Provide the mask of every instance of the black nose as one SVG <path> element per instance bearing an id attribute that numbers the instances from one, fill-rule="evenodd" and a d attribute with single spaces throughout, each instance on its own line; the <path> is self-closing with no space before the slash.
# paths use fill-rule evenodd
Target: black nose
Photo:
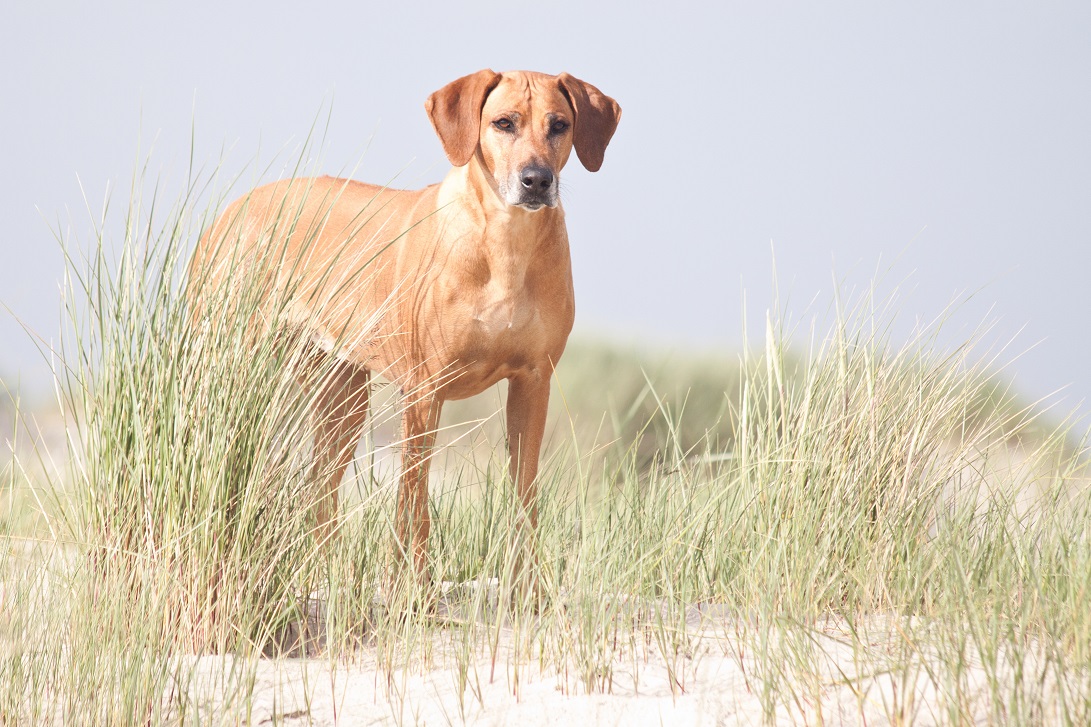
<path id="1" fill-rule="evenodd" d="M 541 166 L 533 165 L 525 167 L 521 172 L 520 179 L 522 186 L 530 191 L 543 191 L 549 189 L 554 180 L 554 175 L 550 170 Z"/>

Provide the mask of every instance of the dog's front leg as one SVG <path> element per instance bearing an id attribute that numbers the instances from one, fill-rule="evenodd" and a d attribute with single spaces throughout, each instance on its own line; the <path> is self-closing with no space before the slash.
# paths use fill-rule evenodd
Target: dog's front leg
<path id="1" fill-rule="evenodd" d="M 541 373 L 541 369 L 536 369 L 529 373 L 513 377 L 509 381 L 509 387 L 506 411 L 507 419 L 510 473 L 532 532 L 537 527 L 538 517 L 536 478 L 542 441 L 544 433 L 549 394 L 549 377 Z"/>
<path id="2" fill-rule="evenodd" d="M 549 376 L 541 374 L 542 368 L 510 378 L 506 411 L 507 418 L 510 471 L 521 505 L 522 515 L 518 529 L 518 538 L 522 545 L 513 562 L 516 581 L 522 583 L 526 593 L 536 599 L 541 597 L 538 562 L 536 533 L 538 522 L 538 511 L 536 479 L 549 399 Z"/>
<path id="3" fill-rule="evenodd" d="M 406 396 L 403 424 L 404 435 L 402 461 L 402 471 L 395 525 L 398 552 L 402 558 L 411 558 L 417 577 L 423 581 L 428 581 L 427 559 L 430 524 L 428 501 L 428 480 L 430 461 L 442 404 L 433 392 L 409 391 Z"/>

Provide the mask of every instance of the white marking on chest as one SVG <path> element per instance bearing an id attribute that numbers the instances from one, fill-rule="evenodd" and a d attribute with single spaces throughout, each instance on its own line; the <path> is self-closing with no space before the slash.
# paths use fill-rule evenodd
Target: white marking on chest
<path id="1" fill-rule="evenodd" d="M 514 293 L 507 291 L 490 290 L 487 285 L 475 308 L 473 319 L 482 326 L 487 334 L 494 335 L 508 331 L 521 330 L 539 319 L 538 307 L 535 301 L 527 298 L 522 292 Z"/>

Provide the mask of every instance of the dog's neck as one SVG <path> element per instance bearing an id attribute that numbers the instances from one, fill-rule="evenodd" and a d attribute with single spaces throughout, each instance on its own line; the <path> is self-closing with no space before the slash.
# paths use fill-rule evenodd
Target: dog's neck
<path id="1" fill-rule="evenodd" d="M 491 176 L 476 157 L 466 166 L 452 168 L 440 186 L 437 202 L 441 210 L 449 205 L 463 214 L 473 215 L 471 227 L 481 236 L 474 235 L 473 247 L 478 265 L 484 265 L 494 286 L 507 290 L 522 289 L 528 269 L 540 255 L 543 246 L 567 245 L 567 236 L 564 231 L 564 213 L 559 204 L 554 208 L 543 208 L 533 212 L 506 204 L 501 197 Z M 456 235 L 452 240 L 466 240 Z"/>

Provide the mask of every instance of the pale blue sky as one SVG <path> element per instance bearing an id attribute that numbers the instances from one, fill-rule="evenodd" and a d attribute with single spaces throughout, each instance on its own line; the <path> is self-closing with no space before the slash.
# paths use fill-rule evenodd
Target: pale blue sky
<path id="1" fill-rule="evenodd" d="M 0 299 L 45 337 L 56 336 L 61 263 L 51 224 L 88 237 L 83 195 L 98 210 L 109 184 L 120 212 L 137 159 L 152 146 L 151 167 L 171 194 L 183 181 L 194 128 L 198 166 L 222 165 L 232 175 L 301 143 L 317 115 L 333 105 L 321 170 L 417 186 L 439 180 L 447 166 L 421 106 L 429 93 L 454 78 L 482 67 L 572 72 L 618 99 L 625 114 L 601 172 L 591 175 L 573 162 L 562 177 L 576 277 L 579 332 L 667 345 L 736 349 L 742 339 L 744 290 L 752 327 L 772 304 L 772 254 L 791 314 L 804 320 L 809 305 L 826 310 L 836 274 L 846 290 L 864 289 L 882 272 L 881 295 L 908 277 L 897 301 L 896 335 L 905 336 L 917 319 L 932 319 L 955 298 L 971 296 L 954 317 L 950 343 L 985 320 L 997 321 L 987 339 L 1001 344 L 1020 332 L 1007 357 L 1031 348 L 1010 366 L 1019 390 L 1037 398 L 1067 385 L 1063 409 L 1091 399 L 1091 292 L 1091 4 L 1085 2 L 743 3 L 339 3 L 21 2 L 0 12 L 0 141 L 3 151 Z M 48 371 L 13 319 L 0 316 L 0 373 L 43 387 Z"/>

